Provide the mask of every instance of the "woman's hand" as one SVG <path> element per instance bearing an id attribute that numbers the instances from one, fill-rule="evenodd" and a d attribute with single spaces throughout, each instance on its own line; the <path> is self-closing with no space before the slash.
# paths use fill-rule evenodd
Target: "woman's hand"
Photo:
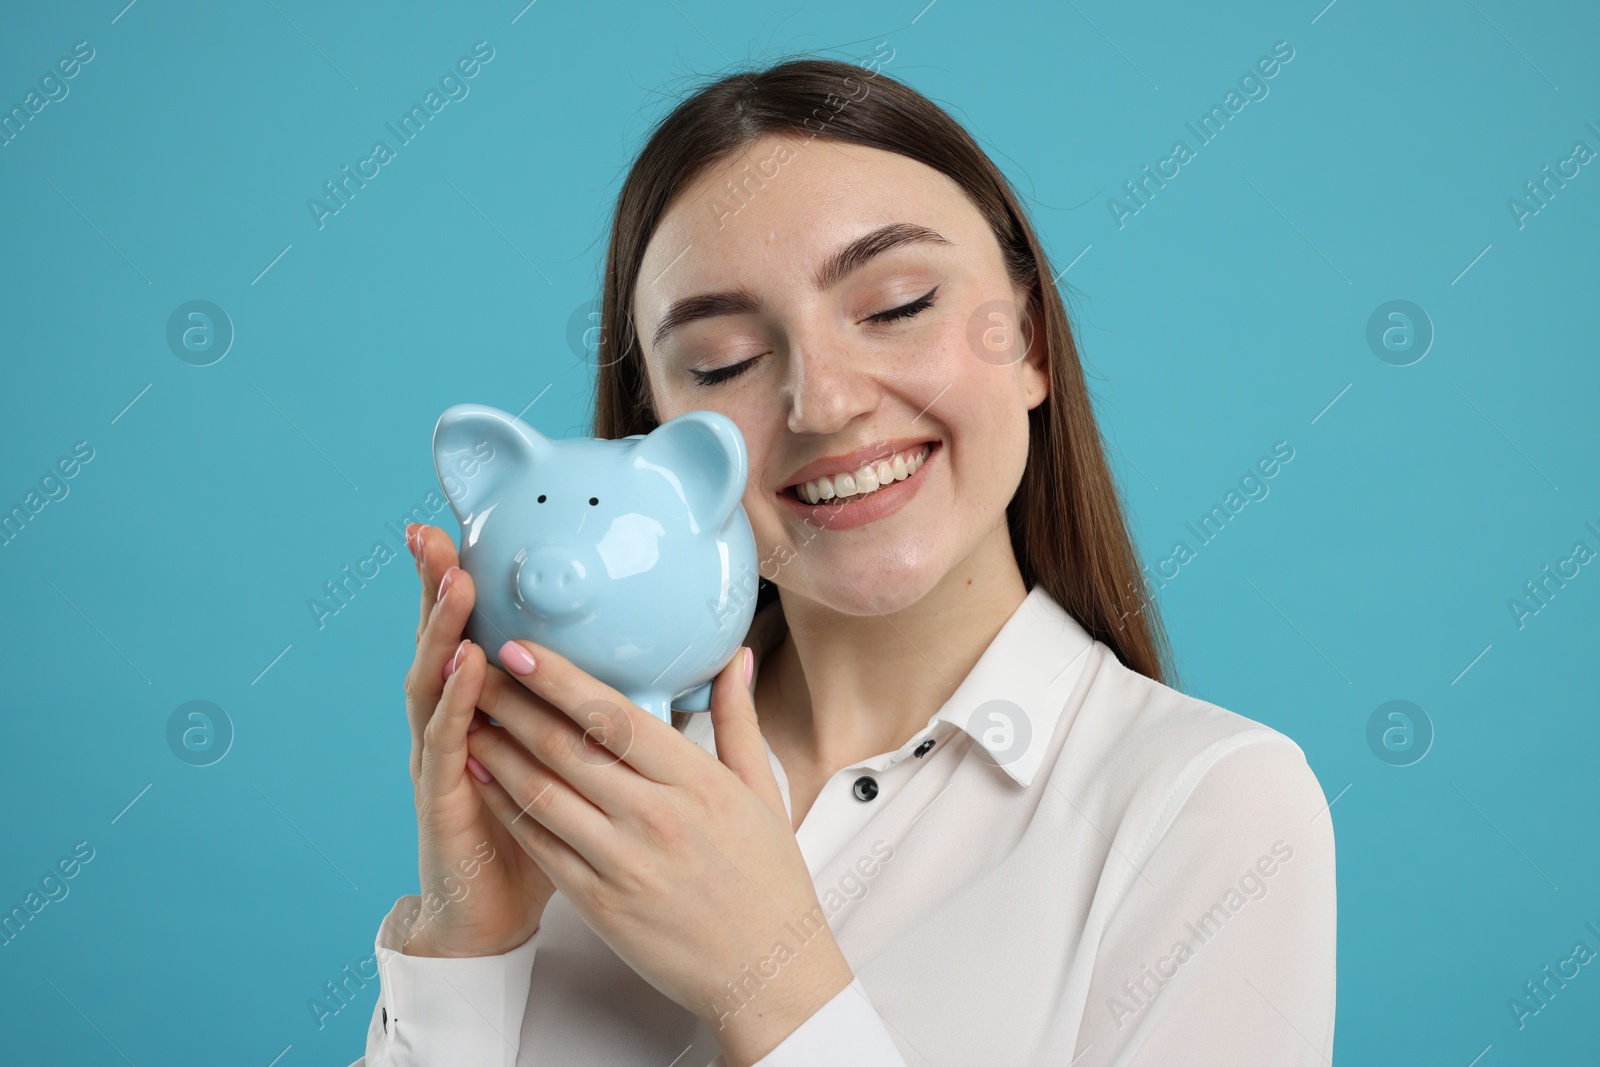
<path id="1" fill-rule="evenodd" d="M 467 737 L 467 748 L 493 777 L 478 788 L 490 807 L 599 937 L 654 987 L 703 1019 L 717 1036 L 730 1067 L 755 1063 L 852 980 L 853 974 L 833 938 L 791 826 L 765 750 L 747 680 L 747 651 L 743 648 L 714 680 L 710 706 L 716 757 L 564 658 L 527 640 L 501 647 L 498 657 L 514 674 L 490 669 L 478 705 L 502 726 L 488 726 Z M 474 648 L 460 670 L 482 653 Z"/>
<path id="2" fill-rule="evenodd" d="M 410 762 L 417 812 L 422 910 L 407 932 L 403 951 L 409 955 L 458 957 L 502 954 L 525 943 L 536 930 L 555 887 L 532 858 L 482 800 L 469 772 L 468 735 L 487 721 L 474 710 L 487 666 L 482 652 L 460 638 L 475 599 L 471 578 L 459 568 L 456 548 L 448 534 L 418 523 L 406 531 L 422 581 L 421 606 L 415 657 L 405 681 L 412 745 Z"/>

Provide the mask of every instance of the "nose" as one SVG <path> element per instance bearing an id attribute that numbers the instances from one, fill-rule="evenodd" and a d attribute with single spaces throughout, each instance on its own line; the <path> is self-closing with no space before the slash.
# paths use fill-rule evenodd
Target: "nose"
<path id="1" fill-rule="evenodd" d="M 583 563 L 570 548 L 553 546 L 540 549 L 526 556 L 519 566 L 516 577 L 516 587 L 523 603 L 536 613 L 551 619 L 561 619 L 577 614 L 586 607 L 589 589 L 588 573 Z"/>
<path id="2" fill-rule="evenodd" d="M 797 338 L 791 344 L 788 428 L 793 433 L 829 434 L 839 431 L 858 415 L 871 411 L 880 403 L 879 388 L 867 364 L 868 354 L 853 348 L 848 341 L 817 332 Z"/>

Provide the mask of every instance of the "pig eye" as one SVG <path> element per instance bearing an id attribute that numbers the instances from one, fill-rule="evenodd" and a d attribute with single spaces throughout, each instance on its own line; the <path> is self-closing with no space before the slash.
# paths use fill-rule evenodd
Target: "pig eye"
<path id="1" fill-rule="evenodd" d="M 537 498 L 537 502 L 542 503 L 546 501 L 547 497 L 543 493 Z"/>
<path id="2" fill-rule="evenodd" d="M 589 505 L 593 506 L 598 504 L 598 499 L 595 497 L 591 497 L 589 500 Z"/>

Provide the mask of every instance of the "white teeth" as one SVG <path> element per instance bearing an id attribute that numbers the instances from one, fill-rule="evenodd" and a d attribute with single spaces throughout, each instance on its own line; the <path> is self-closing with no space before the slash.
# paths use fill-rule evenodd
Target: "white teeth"
<path id="1" fill-rule="evenodd" d="M 931 444 L 926 444 L 911 452 L 898 453 L 890 459 L 866 464 L 857 470 L 823 477 L 794 487 L 794 492 L 800 499 L 813 504 L 826 500 L 867 494 L 908 477 L 920 467 L 931 451 Z"/>

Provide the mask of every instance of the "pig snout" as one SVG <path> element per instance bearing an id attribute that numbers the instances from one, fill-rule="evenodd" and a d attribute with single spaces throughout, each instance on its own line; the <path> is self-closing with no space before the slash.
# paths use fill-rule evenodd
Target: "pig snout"
<path id="1" fill-rule="evenodd" d="M 561 619 L 578 613 L 585 608 L 588 597 L 589 577 L 587 568 L 570 548 L 546 547 L 531 553 L 520 563 L 516 578 L 516 586 L 521 599 L 533 612 L 551 619 Z"/>

